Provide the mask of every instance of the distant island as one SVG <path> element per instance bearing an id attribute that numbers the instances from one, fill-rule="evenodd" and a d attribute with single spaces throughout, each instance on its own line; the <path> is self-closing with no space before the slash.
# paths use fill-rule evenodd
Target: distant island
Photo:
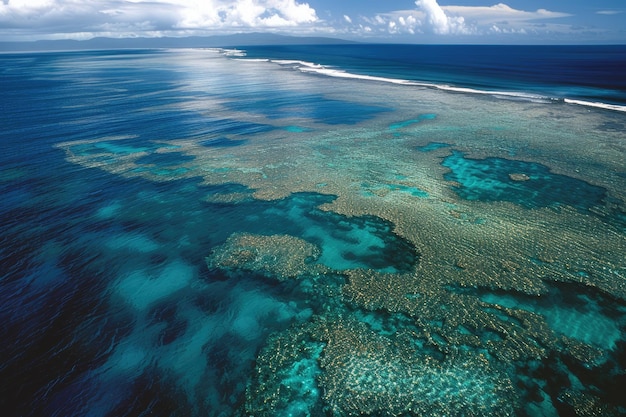
<path id="1" fill-rule="evenodd" d="M 51 40 L 0 42 L 0 52 L 35 51 L 70 50 L 133 49 L 170 48 L 232 47 L 262 45 L 294 45 L 317 44 L 351 44 L 357 42 L 340 39 L 324 37 L 301 37 L 264 33 L 240 33 L 229 35 L 219 35 L 203 37 L 198 36 L 190 37 L 160 37 L 148 38 L 144 37 L 128 38 L 114 38 L 98 37 L 86 40 Z"/>

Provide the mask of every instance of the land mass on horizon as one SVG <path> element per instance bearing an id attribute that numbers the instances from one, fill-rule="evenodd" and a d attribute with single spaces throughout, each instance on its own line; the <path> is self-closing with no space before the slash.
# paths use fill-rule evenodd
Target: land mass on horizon
<path id="1" fill-rule="evenodd" d="M 155 37 L 117 38 L 97 37 L 86 40 L 72 40 L 68 39 L 52 40 L 22 41 L 0 42 L 0 51 L 8 52 L 19 51 L 83 50 L 120 49 L 169 48 L 232 47 L 262 45 L 295 45 L 318 44 L 351 44 L 357 42 L 327 37 L 303 37 L 266 33 L 254 32 L 256 33 L 243 33 L 228 35 L 199 36 L 185 37 Z"/>

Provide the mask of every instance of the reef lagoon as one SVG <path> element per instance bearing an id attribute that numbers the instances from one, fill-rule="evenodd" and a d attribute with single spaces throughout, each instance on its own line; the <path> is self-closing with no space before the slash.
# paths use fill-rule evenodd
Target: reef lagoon
<path id="1" fill-rule="evenodd" d="M 312 416 L 626 416 L 626 146 L 626 47 L 530 47 L 334 45 L 221 49 L 131 50 L 0 54 L 0 107 L 0 233 L 0 407 L 4 416 Z"/>

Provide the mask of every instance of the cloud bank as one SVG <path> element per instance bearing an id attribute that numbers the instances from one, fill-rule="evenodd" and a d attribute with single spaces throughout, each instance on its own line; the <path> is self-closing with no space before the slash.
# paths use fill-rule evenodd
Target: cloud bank
<path id="1" fill-rule="evenodd" d="M 0 25 L 4 33 L 17 37 L 31 34 L 55 33 L 54 37 L 133 36 L 187 35 L 232 30 L 281 28 L 294 29 L 310 26 L 319 20 L 315 10 L 307 3 L 296 0 L 3 0 L 0 4 Z"/>
<path id="2" fill-rule="evenodd" d="M 560 23 L 559 19 L 571 16 L 565 13 L 540 9 L 533 11 L 515 9 L 503 3 L 486 6 L 442 6 L 435 0 L 405 0 L 410 9 L 383 12 L 366 15 L 358 14 L 358 8 L 348 15 L 338 11 L 334 17 L 329 9 L 324 11 L 325 19 L 320 19 L 312 3 L 320 0 L 0 0 L 0 40 L 24 40 L 69 38 L 85 39 L 97 36 L 118 37 L 198 36 L 242 32 L 276 32 L 295 35 L 321 35 L 355 39 L 397 40 L 409 42 L 488 42 L 500 39 L 515 39 L 512 35 L 518 35 L 516 43 L 532 36 L 540 40 L 547 35 L 555 39 L 574 39 L 577 33 L 601 33 L 603 28 Z M 607 8 L 594 12 L 596 16 L 608 16 L 621 13 Z"/>
<path id="3" fill-rule="evenodd" d="M 433 35 L 442 40 L 450 36 L 487 36 L 495 34 L 527 34 L 533 32 L 564 32 L 571 31 L 570 26 L 554 23 L 538 23 L 542 21 L 570 16 L 569 14 L 539 9 L 535 11 L 527 11 L 515 9 L 503 3 L 496 4 L 491 6 L 440 6 L 436 0 L 416 0 L 415 4 L 416 8 L 411 10 L 402 10 L 379 14 L 372 18 L 364 18 L 365 23 L 372 33 L 386 33 L 394 35 L 403 33 L 410 35 L 418 34 L 427 35 Z"/>

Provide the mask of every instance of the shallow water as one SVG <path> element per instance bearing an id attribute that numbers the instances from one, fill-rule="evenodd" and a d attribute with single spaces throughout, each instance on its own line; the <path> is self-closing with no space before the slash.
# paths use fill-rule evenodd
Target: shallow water
<path id="1" fill-rule="evenodd" d="M 626 263 L 626 185 L 624 113 L 567 104 L 448 92 L 430 88 L 302 73 L 284 64 L 228 59 L 215 50 L 115 51 L 2 55 L 1 162 L 1 326 L 0 405 L 10 415 L 211 415 L 543 415 L 587 415 L 585 410 L 601 410 L 602 415 L 624 415 L 626 404 L 616 387 L 623 386 L 626 363 Z"/>

